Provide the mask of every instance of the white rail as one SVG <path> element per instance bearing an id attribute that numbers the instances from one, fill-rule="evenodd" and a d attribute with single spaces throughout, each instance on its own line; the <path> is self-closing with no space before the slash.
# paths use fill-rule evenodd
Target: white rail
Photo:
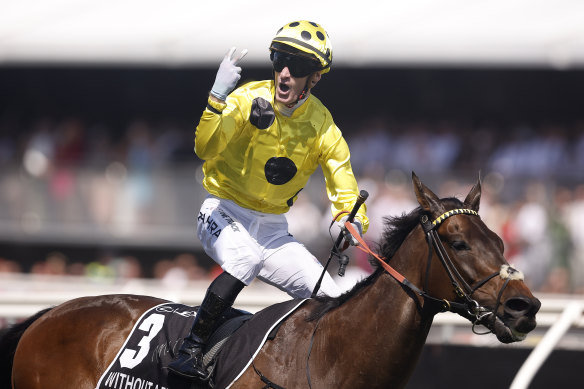
<path id="1" fill-rule="evenodd" d="M 131 294 L 152 296 L 171 301 L 191 305 L 197 305 L 201 303 L 210 281 L 206 280 L 189 282 L 182 280 L 166 283 L 156 280 L 145 279 L 111 280 L 103 279 L 99 280 L 82 277 L 67 277 L 12 275 L 0 274 L 0 326 L 28 317 L 45 308 L 51 307 L 79 297 L 112 294 Z M 258 281 L 243 290 L 237 300 L 236 307 L 253 313 L 267 306 L 290 299 L 287 295 L 273 287 L 262 283 Z"/>
<path id="2" fill-rule="evenodd" d="M 520 369 L 509 389 L 526 389 L 544 362 L 554 349 L 560 340 L 566 333 L 572 325 L 580 320 L 584 307 L 582 302 L 575 301 L 569 303 L 556 323 L 552 325 L 543 338 L 534 349 Z"/>
<path id="3" fill-rule="evenodd" d="M 182 281 L 169 283 L 148 279 L 110 280 L 89 279 L 82 277 L 62 277 L 0 274 L 0 328 L 21 319 L 28 317 L 41 310 L 81 296 L 86 296 L 121 293 L 149 295 L 176 302 L 192 305 L 199 305 L 209 284 L 208 280 L 193 282 Z M 461 317 L 451 313 L 443 313 L 436 316 L 429 338 L 427 343 L 454 344 L 494 347 L 512 347 L 533 348 L 543 341 L 546 331 L 554 327 L 566 313 L 565 309 L 579 304 L 584 307 L 584 296 L 562 295 L 544 295 L 539 297 L 543 305 L 537 316 L 538 327 L 522 342 L 510 345 L 502 345 L 489 336 L 474 335 L 470 330 L 470 323 Z M 258 281 L 243 290 L 236 302 L 236 307 L 253 313 L 267 306 L 290 299 L 287 295 L 273 287 Z M 574 348 L 584 350 L 584 340 L 573 334 L 562 339 L 558 346 Z M 584 328 L 584 316 L 574 313 L 571 327 Z"/>

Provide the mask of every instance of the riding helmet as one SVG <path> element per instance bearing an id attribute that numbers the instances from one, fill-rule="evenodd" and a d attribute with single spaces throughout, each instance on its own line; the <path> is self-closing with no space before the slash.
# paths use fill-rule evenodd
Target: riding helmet
<path id="1" fill-rule="evenodd" d="M 321 69 L 321 74 L 328 72 L 332 63 L 333 56 L 332 49 L 332 45 L 327 33 L 319 24 L 308 21 L 296 21 L 287 24 L 280 28 L 272 40 L 270 47 L 270 51 L 287 51 L 286 46 L 296 49 L 293 54 L 305 55 L 310 58 L 315 59 L 320 63 Z"/>

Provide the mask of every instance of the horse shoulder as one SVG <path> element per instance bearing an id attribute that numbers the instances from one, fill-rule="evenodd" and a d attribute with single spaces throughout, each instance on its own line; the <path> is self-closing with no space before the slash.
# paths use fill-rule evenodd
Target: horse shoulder
<path id="1" fill-rule="evenodd" d="M 266 342 L 251 365 L 231 388 L 257 388 L 265 387 L 266 383 L 261 380 L 258 372 L 275 384 L 284 387 L 307 387 L 306 372 L 306 363 L 313 331 L 317 325 L 317 321 L 306 321 L 313 307 L 314 302 L 310 301 L 287 318 L 285 322 L 280 326 L 274 339 Z"/>

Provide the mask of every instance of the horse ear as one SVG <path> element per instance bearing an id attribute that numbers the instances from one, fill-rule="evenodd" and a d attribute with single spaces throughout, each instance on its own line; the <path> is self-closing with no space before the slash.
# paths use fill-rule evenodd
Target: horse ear
<path id="1" fill-rule="evenodd" d="M 412 180 L 414 184 L 414 188 L 415 192 L 418 202 L 424 210 L 429 212 L 434 215 L 439 215 L 444 214 L 445 210 L 439 199 L 437 195 L 432 192 L 427 186 L 425 186 L 414 172 L 412 172 Z"/>
<path id="2" fill-rule="evenodd" d="M 464 201 L 464 206 L 478 212 L 479 210 L 481 194 L 481 186 L 480 175 L 476 184 L 472 188 Z"/>

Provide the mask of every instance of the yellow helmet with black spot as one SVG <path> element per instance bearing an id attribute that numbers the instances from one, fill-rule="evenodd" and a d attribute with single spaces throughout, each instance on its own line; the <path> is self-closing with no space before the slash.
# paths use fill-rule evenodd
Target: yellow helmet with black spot
<path id="1" fill-rule="evenodd" d="M 286 52 L 289 47 L 296 49 L 290 54 L 295 54 L 304 55 L 312 59 L 316 59 L 320 64 L 322 74 L 329 72 L 332 62 L 333 56 L 331 43 L 327 33 L 319 24 L 308 21 L 296 21 L 287 24 L 280 28 L 273 39 L 270 46 L 270 50 L 274 51 L 282 51 Z"/>

